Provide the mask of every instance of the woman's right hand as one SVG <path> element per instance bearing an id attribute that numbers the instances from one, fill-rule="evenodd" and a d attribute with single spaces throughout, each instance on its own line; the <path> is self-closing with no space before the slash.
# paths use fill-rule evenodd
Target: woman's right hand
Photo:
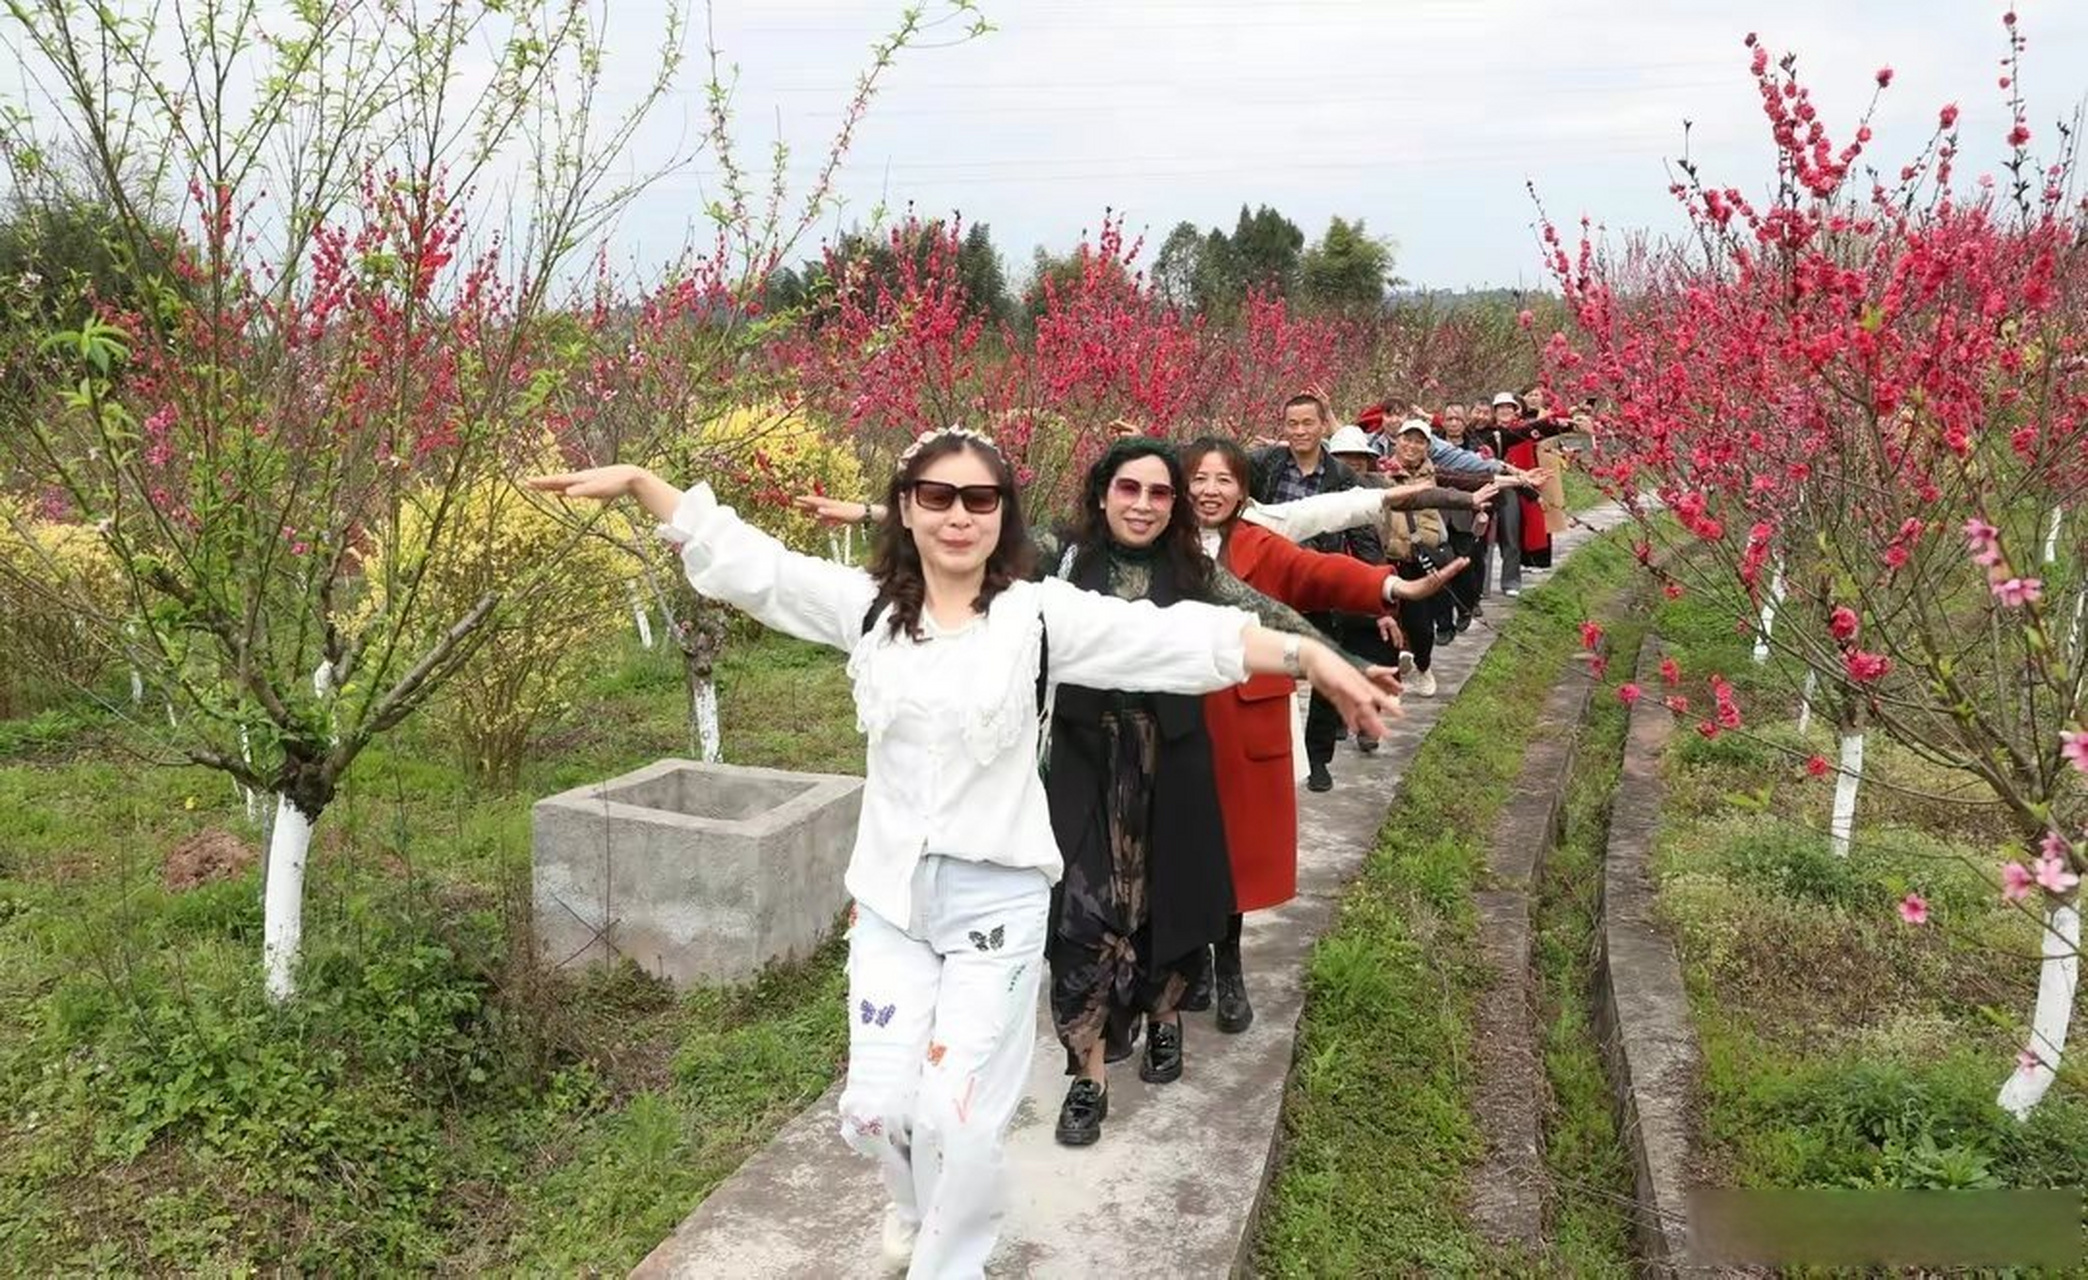
<path id="1" fill-rule="evenodd" d="M 682 495 L 680 491 L 645 468 L 630 464 L 613 464 L 573 472 L 531 477 L 524 482 L 531 489 L 569 499 L 586 499 L 609 502 L 628 497 L 636 497 L 651 515 L 663 523 L 672 520 Z"/>
<path id="2" fill-rule="evenodd" d="M 532 477 L 524 481 L 529 488 L 563 497 L 592 499 L 606 502 L 629 496 L 635 492 L 641 478 L 651 475 L 645 468 L 630 464 L 612 464 L 573 472 Z"/>
<path id="3" fill-rule="evenodd" d="M 862 523 L 870 505 L 860 501 L 841 500 L 821 495 L 799 495 L 792 500 L 794 506 L 810 514 L 823 524 L 835 526 Z"/>

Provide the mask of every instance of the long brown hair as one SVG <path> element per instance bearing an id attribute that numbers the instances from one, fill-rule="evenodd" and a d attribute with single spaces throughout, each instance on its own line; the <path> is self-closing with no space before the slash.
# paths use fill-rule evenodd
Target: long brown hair
<path id="1" fill-rule="evenodd" d="M 1002 492 L 1000 535 L 986 562 L 984 578 L 972 608 L 983 615 L 994 598 L 1014 582 L 1030 576 L 1034 553 L 1018 496 L 1012 467 L 997 449 L 982 440 L 953 432 L 935 437 L 918 447 L 892 477 L 884 501 L 888 514 L 878 529 L 867 570 L 879 588 L 870 614 L 889 604 L 889 635 L 921 639 L 920 619 L 925 597 L 925 578 L 917 545 L 901 517 L 901 504 L 909 487 L 937 460 L 967 450 L 986 464 Z"/>

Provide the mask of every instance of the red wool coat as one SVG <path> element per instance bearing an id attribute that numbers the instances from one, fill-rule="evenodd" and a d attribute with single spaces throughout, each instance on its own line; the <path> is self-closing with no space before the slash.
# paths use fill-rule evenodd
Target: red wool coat
<path id="1" fill-rule="evenodd" d="M 1295 895 L 1297 876 L 1297 811 L 1288 697 L 1295 686 L 1287 676 L 1259 676 L 1205 698 L 1205 712 L 1226 836 L 1230 851 L 1237 910 L 1242 912 L 1280 905 Z M 1383 583 L 1394 571 L 1349 557 L 1310 552 L 1259 526 L 1236 523 L 1220 556 L 1225 568 L 1257 590 L 1302 612 L 1334 611 L 1369 615 L 1384 612 Z"/>

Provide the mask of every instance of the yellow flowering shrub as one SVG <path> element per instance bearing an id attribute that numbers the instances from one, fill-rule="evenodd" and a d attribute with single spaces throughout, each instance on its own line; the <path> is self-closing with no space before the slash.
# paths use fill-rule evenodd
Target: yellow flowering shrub
<path id="1" fill-rule="evenodd" d="M 414 613 L 418 653 L 492 591 L 506 593 L 475 649 L 428 710 L 439 734 L 455 746 L 468 769 L 494 786 L 513 786 L 529 740 L 567 715 L 603 645 L 629 623 L 627 586 L 638 570 L 632 556 L 600 533 L 613 532 L 607 523 L 597 533 L 581 534 L 547 501 L 516 488 L 505 477 L 490 476 L 461 485 L 435 546 L 429 547 L 429 528 L 438 495 L 429 490 L 402 509 L 397 548 L 430 557 Z M 358 612 L 365 623 L 385 606 L 397 552 L 380 541 L 365 562 L 366 595 Z"/>
<path id="2" fill-rule="evenodd" d="M 804 414 L 772 404 L 740 407 L 698 425 L 676 451 L 689 454 L 689 476 L 708 480 L 721 501 L 731 505 L 740 516 L 800 551 L 824 555 L 828 549 L 826 533 L 813 518 L 789 505 L 795 495 L 818 493 L 851 500 L 883 497 L 867 491 L 861 466 L 851 442 L 829 436 Z"/>
<path id="3" fill-rule="evenodd" d="M 43 519 L 27 503 L 0 494 L 0 718 L 41 710 L 74 689 L 98 683 L 117 657 L 109 646 L 110 626 L 124 609 L 121 574 L 98 533 L 92 527 Z"/>

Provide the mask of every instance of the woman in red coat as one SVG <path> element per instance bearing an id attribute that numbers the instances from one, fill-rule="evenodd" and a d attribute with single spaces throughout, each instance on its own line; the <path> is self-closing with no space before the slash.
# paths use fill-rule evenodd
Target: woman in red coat
<path id="1" fill-rule="evenodd" d="M 1242 1032 L 1253 1021 L 1241 967 L 1240 942 L 1243 912 L 1279 905 L 1295 895 L 1297 875 L 1297 816 L 1289 701 L 1296 684 L 1284 677 L 1258 677 L 1203 699 L 1237 900 L 1226 939 L 1215 947 L 1216 1024 L 1223 1032 Z M 1302 612 L 1383 613 L 1400 598 L 1424 598 L 1446 586 L 1467 563 L 1457 559 L 1422 580 L 1402 581 L 1390 567 L 1304 550 L 1277 533 L 1240 519 L 1248 495 L 1249 459 L 1234 441 L 1207 436 L 1185 447 L 1180 456 L 1207 551 L 1233 574 L 1262 593 Z M 1388 499 L 1403 505 L 1433 506 L 1471 504 L 1472 495 L 1446 490 L 1429 490 Z"/>

